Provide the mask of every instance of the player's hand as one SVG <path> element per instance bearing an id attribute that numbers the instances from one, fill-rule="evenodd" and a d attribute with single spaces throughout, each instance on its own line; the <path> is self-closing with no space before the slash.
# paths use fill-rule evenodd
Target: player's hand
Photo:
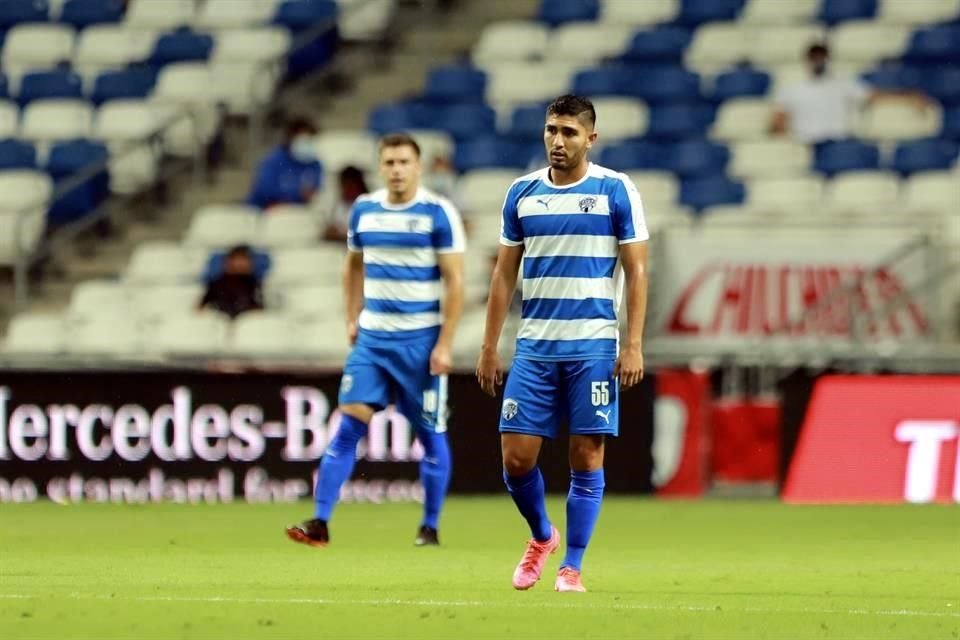
<path id="1" fill-rule="evenodd" d="M 348 343 L 352 347 L 355 343 L 357 338 L 358 332 L 358 325 L 356 321 L 351 321 L 347 323 L 347 329 L 346 327 Z"/>
<path id="2" fill-rule="evenodd" d="M 615 364 L 614 369 L 614 376 L 619 378 L 621 389 L 627 389 L 637 384 L 643 379 L 643 357 L 641 348 L 638 346 L 628 346 L 622 350 L 620 355 Z"/>
<path id="3" fill-rule="evenodd" d="M 451 351 L 448 345 L 438 343 L 431 352 L 430 361 L 430 371 L 431 375 L 445 375 L 449 373 L 452 368 L 452 356 Z"/>
<path id="4" fill-rule="evenodd" d="M 477 362 L 476 372 L 476 376 L 483 392 L 494 397 L 496 396 L 496 387 L 502 384 L 503 380 L 503 374 L 501 369 L 499 356 L 496 350 L 482 350 Z"/>

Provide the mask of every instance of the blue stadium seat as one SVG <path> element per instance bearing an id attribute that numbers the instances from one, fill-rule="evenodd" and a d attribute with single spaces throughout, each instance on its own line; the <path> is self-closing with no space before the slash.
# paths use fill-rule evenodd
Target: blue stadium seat
<path id="1" fill-rule="evenodd" d="M 960 106 L 955 106 L 943 112 L 943 124 L 942 133 L 943 137 L 954 140 L 960 140 Z"/>
<path id="2" fill-rule="evenodd" d="M 697 101 L 701 100 L 700 75 L 679 67 L 655 67 L 653 68 L 638 68 L 633 71 L 631 87 L 632 95 L 639 97 L 651 103 Z"/>
<path id="3" fill-rule="evenodd" d="M 892 166 L 894 170 L 906 175 L 917 172 L 936 170 L 946 170 L 952 168 L 956 161 L 960 147 L 957 143 L 939 138 L 931 138 L 931 139 L 903 142 L 896 148 L 893 159 Z"/>
<path id="4" fill-rule="evenodd" d="M 716 176 L 700 179 L 684 180 L 681 184 L 679 199 L 681 204 L 688 206 L 698 212 L 708 207 L 741 204 L 745 201 L 746 192 L 743 184 L 729 179 L 723 176 Z"/>
<path id="5" fill-rule="evenodd" d="M 872 19 L 877 15 L 877 0 L 822 0 L 818 16 L 819 20 L 832 26 L 844 21 Z"/>
<path id="6" fill-rule="evenodd" d="M 682 104 L 680 105 L 665 105 L 654 107 L 651 111 L 646 136 L 650 139 L 663 142 L 704 137 L 712 120 L 713 110 L 704 105 L 696 105 Z"/>
<path id="7" fill-rule="evenodd" d="M 728 21 L 736 19 L 745 4 L 744 0 L 682 0 L 680 11 L 676 19 L 677 24 L 695 27 L 708 22 L 719 21 Z"/>
<path id="8" fill-rule="evenodd" d="M 723 173 L 730 158 L 730 152 L 726 146 L 705 140 L 692 140 L 674 144 L 667 148 L 664 164 L 664 168 L 676 174 L 683 179 L 698 178 L 718 175 Z"/>
<path id="9" fill-rule="evenodd" d="M 437 110 L 420 103 L 400 103 L 377 106 L 368 114 L 368 129 L 380 135 L 397 131 L 422 128 L 431 126 L 431 118 L 437 116 Z"/>
<path id="10" fill-rule="evenodd" d="M 631 83 L 636 71 L 623 67 L 599 67 L 578 72 L 575 76 L 572 85 L 572 91 L 576 94 L 592 97 L 611 96 L 627 96 L 632 95 Z"/>
<path id="11" fill-rule="evenodd" d="M 158 67 L 177 62 L 204 61 L 209 58 L 213 48 L 213 38 L 208 34 L 195 32 L 185 27 L 179 29 L 174 32 L 161 35 L 156 41 L 148 62 Z"/>
<path id="12" fill-rule="evenodd" d="M 96 173 L 55 200 L 48 214 L 48 222 L 53 225 L 63 224 L 80 218 L 97 208 L 107 198 L 109 182 L 108 173 L 105 169 Z M 51 149 L 46 168 L 58 187 L 80 171 L 91 170 L 94 165 L 107 162 L 108 150 L 103 144 L 83 139 L 55 144 Z"/>
<path id="13" fill-rule="evenodd" d="M 931 71 L 923 76 L 921 86 L 924 91 L 946 105 L 953 105 L 960 104 L 960 66 L 942 67 Z M 956 59 L 960 60 L 960 53 Z"/>
<path id="14" fill-rule="evenodd" d="M 53 70 L 28 73 L 22 78 L 18 100 L 21 107 L 35 100 L 53 98 L 83 98 L 82 79 L 78 74 L 64 70 Z"/>
<path id="15" fill-rule="evenodd" d="M 49 8 L 47 0 L 0 0 L 0 32 L 5 32 L 11 27 L 17 24 L 27 22 L 44 22 L 48 20 Z"/>
<path id="16" fill-rule="evenodd" d="M 432 123 L 432 128 L 439 129 L 447 132 L 458 141 L 488 136 L 496 132 L 496 112 L 490 107 L 484 104 L 476 103 L 470 103 L 449 106 L 439 111 L 437 119 Z"/>
<path id="17" fill-rule="evenodd" d="M 423 98 L 431 101 L 442 102 L 483 102 L 487 81 L 486 73 L 473 67 L 461 65 L 449 65 L 432 69 L 428 75 L 424 92 Z"/>
<path id="18" fill-rule="evenodd" d="M 594 21 L 598 18 L 600 10 L 599 0 L 541 0 L 538 12 L 538 20 L 553 26 L 575 21 Z"/>
<path id="19" fill-rule="evenodd" d="M 286 0 L 278 4 L 271 23 L 288 28 L 293 34 L 301 34 L 324 23 L 331 23 L 331 28 L 318 36 L 309 43 L 290 55 L 287 62 L 287 78 L 292 79 L 301 77 L 327 63 L 332 57 L 339 42 L 339 33 L 334 22 L 339 14 L 335 0 Z"/>
<path id="20" fill-rule="evenodd" d="M 204 268 L 202 278 L 204 283 L 208 283 L 223 274 L 225 266 L 227 251 L 224 250 L 211 253 Z M 261 279 L 265 278 L 269 271 L 272 265 L 272 257 L 268 252 L 255 248 L 251 248 L 251 253 L 254 275 Z"/>
<path id="21" fill-rule="evenodd" d="M 526 167 L 530 159 L 528 155 L 529 147 L 510 139 L 506 139 L 494 136 L 462 142 L 456 145 L 454 163 L 458 171 L 462 173 L 477 169 L 499 168 L 516 169 L 522 169 Z"/>
<path id="22" fill-rule="evenodd" d="M 59 20 L 65 23 L 73 25 L 78 30 L 94 24 L 120 22 L 124 16 L 124 6 L 120 0 L 67 0 L 62 7 Z"/>
<path id="23" fill-rule="evenodd" d="M 664 168 L 664 148 L 656 143 L 645 141 L 626 141 L 617 144 L 607 145 L 602 148 L 598 159 L 600 164 L 618 171 L 660 169 Z"/>
<path id="24" fill-rule="evenodd" d="M 278 25 L 283 26 L 294 32 L 305 31 L 322 22 L 335 19 L 338 14 L 337 3 L 333 0 L 286 0 L 278 4 L 272 23 Z"/>
<path id="25" fill-rule="evenodd" d="M 715 78 L 711 97 L 714 101 L 719 102 L 737 97 L 765 96 L 770 88 L 771 80 L 769 74 L 749 66 L 745 66 L 721 73 Z"/>
<path id="26" fill-rule="evenodd" d="M 862 74 L 861 79 L 872 87 L 883 90 L 917 89 L 921 87 L 923 74 L 917 67 L 897 65 L 885 65 Z"/>
<path id="27" fill-rule="evenodd" d="M 691 42 L 691 32 L 687 29 L 675 27 L 665 27 L 657 29 L 637 32 L 632 38 L 630 43 L 620 59 L 626 63 L 639 64 L 670 65 L 682 65 L 684 53 Z"/>
<path id="28" fill-rule="evenodd" d="M 546 107 L 546 103 L 534 105 L 526 105 L 516 108 L 511 115 L 510 135 L 516 139 L 526 142 L 540 141 L 543 137 Z"/>
<path id="29" fill-rule="evenodd" d="M 0 99 L 4 99 L 9 97 L 8 86 L 8 82 L 5 74 L 0 73 Z"/>
<path id="30" fill-rule="evenodd" d="M 36 169 L 36 151 L 33 145 L 19 140 L 11 139 L 0 140 L 0 171 L 4 170 L 21 169 Z"/>
<path id="31" fill-rule="evenodd" d="M 844 140 L 833 142 L 827 142 L 817 145 L 815 151 L 814 170 L 830 176 L 842 172 L 860 170 L 872 170 L 880 168 L 880 155 L 877 146 L 856 140 Z"/>
<path id="32" fill-rule="evenodd" d="M 143 99 L 149 96 L 154 86 L 156 79 L 156 72 L 150 68 L 128 68 L 130 69 L 102 72 L 96 77 L 90 99 L 98 106 L 107 101 L 117 99 Z"/>
<path id="33" fill-rule="evenodd" d="M 960 26 L 946 25 L 948 26 L 936 26 L 916 31 L 912 36 L 903 57 L 907 61 L 912 64 L 955 64 L 960 58 Z"/>

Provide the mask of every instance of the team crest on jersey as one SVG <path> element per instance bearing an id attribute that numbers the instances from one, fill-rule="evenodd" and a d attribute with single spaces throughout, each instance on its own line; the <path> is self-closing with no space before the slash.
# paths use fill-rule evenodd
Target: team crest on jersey
<path id="1" fill-rule="evenodd" d="M 519 407 L 518 402 L 510 398 L 506 398 L 503 403 L 502 415 L 505 420 L 511 420 L 517 415 Z"/>
<path id="2" fill-rule="evenodd" d="M 340 386 L 340 393 L 348 393 L 352 389 L 353 383 L 353 377 L 349 374 L 344 374 L 342 378 Z"/>
<path id="3" fill-rule="evenodd" d="M 580 211 L 584 213 L 588 213 L 592 211 L 597 203 L 597 199 L 594 197 L 589 196 L 579 199 L 579 207 Z"/>

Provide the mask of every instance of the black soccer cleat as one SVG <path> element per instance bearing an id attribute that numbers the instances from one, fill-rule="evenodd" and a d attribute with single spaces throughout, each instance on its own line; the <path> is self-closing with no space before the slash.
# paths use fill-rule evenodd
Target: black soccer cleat
<path id="1" fill-rule="evenodd" d="M 293 525 L 286 528 L 286 533 L 288 538 L 296 542 L 316 547 L 323 547 L 328 545 L 330 540 L 329 532 L 327 522 L 319 519 L 310 519 L 299 525 Z"/>
<path id="2" fill-rule="evenodd" d="M 423 525 L 425 526 L 421 526 L 415 539 L 415 546 L 439 545 L 438 532 L 436 529 Z"/>

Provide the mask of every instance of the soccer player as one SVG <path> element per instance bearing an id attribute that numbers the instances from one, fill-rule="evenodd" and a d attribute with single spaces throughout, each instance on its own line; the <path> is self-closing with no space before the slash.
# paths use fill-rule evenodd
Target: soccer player
<path id="1" fill-rule="evenodd" d="M 547 559 L 560 546 L 560 534 L 546 513 L 544 483 L 537 461 L 543 439 L 556 437 L 561 421 L 569 421 L 571 480 L 566 506 L 567 548 L 554 584 L 557 591 L 586 591 L 581 580 L 581 563 L 598 517 L 605 484 L 603 468 L 605 437 L 618 435 L 618 391 L 636 385 L 643 376 L 642 336 L 646 303 L 647 232 L 639 193 L 626 176 L 589 162 L 588 153 L 597 140 L 595 109 L 589 99 L 568 95 L 557 98 L 547 109 L 543 140 L 550 166 L 515 180 L 505 196 L 500 245 L 491 283 L 483 344 L 475 372 L 483 390 L 493 396 L 502 379 L 497 345 L 522 261 L 522 317 L 512 367 L 506 381 L 499 428 L 506 487 L 533 534 L 513 575 L 513 587 L 523 590 L 533 587 L 539 579 Z M 619 346 L 618 312 L 624 281 L 627 289 L 627 328 L 624 345 Z"/>
<path id="2" fill-rule="evenodd" d="M 359 197 L 352 208 L 347 239 L 348 250 L 343 277 L 346 312 L 346 334 L 353 347 L 345 363 L 339 393 L 341 425 L 321 461 L 315 495 L 315 518 L 287 528 L 287 536 L 297 542 L 323 547 L 330 541 L 329 520 L 342 486 L 354 469 L 358 441 L 365 436 L 372 415 L 394 399 L 401 413 L 410 421 L 425 452 L 419 470 L 425 493 L 425 513 L 415 540 L 416 545 L 439 545 L 438 524 L 452 469 L 447 437 L 447 376 L 452 364 L 451 346 L 463 306 L 463 272 L 464 232 L 460 215 L 450 202 L 421 187 L 420 147 L 410 135 L 392 133 L 380 140 L 379 169 L 387 188 Z"/>

